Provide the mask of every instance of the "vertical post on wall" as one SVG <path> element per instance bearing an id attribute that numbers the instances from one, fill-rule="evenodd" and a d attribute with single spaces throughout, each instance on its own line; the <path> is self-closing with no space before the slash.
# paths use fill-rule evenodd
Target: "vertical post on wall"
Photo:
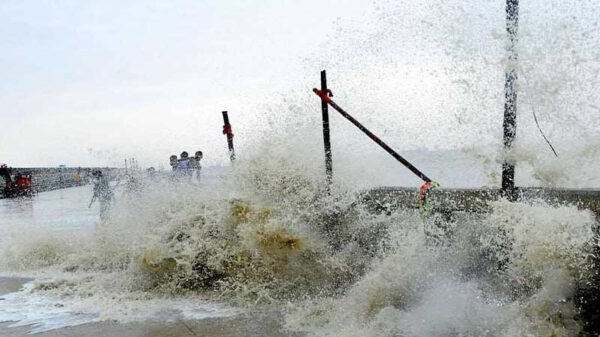
<path id="1" fill-rule="evenodd" d="M 322 98 L 322 123 L 324 144 L 325 162 L 325 166 L 326 176 L 328 187 L 332 182 L 332 157 L 330 137 L 329 117 L 328 110 L 328 103 Z M 326 94 L 328 93 L 326 77 L 326 72 L 324 69 L 321 73 L 321 91 Z"/>
<path id="2" fill-rule="evenodd" d="M 517 67 L 518 53 L 516 48 L 518 40 L 518 10 L 519 4 L 518 0 L 506 0 L 506 26 L 508 38 L 507 54 L 508 52 L 507 63 L 505 73 L 505 99 L 503 129 L 503 141 L 505 154 L 505 158 L 502 165 L 502 195 L 511 201 L 515 201 L 517 197 L 515 186 L 515 164 L 511 156 L 511 151 L 516 134 L 517 110 L 517 82 L 518 78 L 517 71 Z"/>
<path id="3" fill-rule="evenodd" d="M 227 135 L 227 140 L 230 158 L 230 160 L 232 163 L 235 159 L 235 152 L 233 142 L 233 134 L 230 122 L 229 121 L 228 114 L 227 110 L 222 112 L 224 124 L 223 129 L 223 134 Z"/>

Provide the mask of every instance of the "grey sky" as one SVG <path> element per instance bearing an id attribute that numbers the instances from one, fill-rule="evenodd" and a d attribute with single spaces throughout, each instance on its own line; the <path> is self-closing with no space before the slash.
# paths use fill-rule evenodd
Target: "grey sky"
<path id="1" fill-rule="evenodd" d="M 236 116 L 233 126 L 243 127 L 246 116 L 239 116 L 245 103 L 290 86 L 290 82 L 301 78 L 302 58 L 315 51 L 335 26 L 335 19 L 359 21 L 371 8 L 369 1 L 314 0 L 300 1 L 267 0 L 263 1 L 1 1 L 0 6 L 0 111 L 3 126 L 0 138 L 0 161 L 15 166 L 98 165 L 120 163 L 124 157 L 135 156 L 145 164 L 156 165 L 171 153 L 199 148 L 208 152 L 208 162 L 219 162 L 227 158 L 220 151 L 225 140 L 219 135 L 221 109 L 230 109 Z"/>
<path id="2" fill-rule="evenodd" d="M 0 1 L 0 111 L 3 129 L 0 135 L 0 161 L 13 166 L 100 165 L 120 165 L 125 157 L 135 157 L 144 165 L 165 165 L 169 154 L 204 149 L 207 164 L 227 163 L 220 111 L 227 108 L 231 112 L 237 144 L 242 150 L 261 128 L 276 130 L 286 123 L 318 125 L 319 106 L 309 89 L 317 83 L 319 69 L 327 68 L 338 101 L 358 118 L 398 149 L 483 147 L 501 145 L 504 66 L 504 2 L 495 0 L 415 0 L 189 1 Z M 596 1 L 530 0 L 521 4 L 518 143 L 532 153 L 525 160 L 547 157 L 548 151 L 533 122 L 531 108 L 535 107 L 542 126 L 560 152 L 577 155 L 596 148 L 600 134 L 599 102 L 600 36 L 598 32 L 600 9 Z M 346 155 L 350 163 L 379 161 L 375 147 L 334 114 L 332 139 L 336 156 Z M 299 137 L 318 139 L 318 127 Z M 485 160 L 493 162 L 497 153 L 485 148 Z M 314 151 L 320 153 L 320 144 L 314 142 Z"/>

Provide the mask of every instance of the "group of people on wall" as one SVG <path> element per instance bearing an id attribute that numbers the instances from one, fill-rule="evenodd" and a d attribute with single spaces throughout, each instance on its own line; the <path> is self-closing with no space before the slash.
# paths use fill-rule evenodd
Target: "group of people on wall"
<path id="1" fill-rule="evenodd" d="M 187 151 L 183 151 L 178 159 L 176 155 L 170 156 L 170 165 L 172 169 L 176 176 L 187 177 L 192 177 L 195 173 L 198 178 L 200 178 L 201 165 L 200 162 L 203 157 L 202 151 L 196 151 L 194 156 L 190 157 Z"/>

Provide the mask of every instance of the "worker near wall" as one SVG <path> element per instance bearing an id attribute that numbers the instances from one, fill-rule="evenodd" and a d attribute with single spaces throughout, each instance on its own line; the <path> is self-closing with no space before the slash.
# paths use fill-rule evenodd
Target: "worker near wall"
<path id="1" fill-rule="evenodd" d="M 89 205 L 90 208 L 92 204 L 97 198 L 100 204 L 100 219 L 103 221 L 107 220 L 109 216 L 110 205 L 114 198 L 113 192 L 108 179 L 100 170 L 96 170 L 92 172 L 94 186 L 92 199 Z"/>

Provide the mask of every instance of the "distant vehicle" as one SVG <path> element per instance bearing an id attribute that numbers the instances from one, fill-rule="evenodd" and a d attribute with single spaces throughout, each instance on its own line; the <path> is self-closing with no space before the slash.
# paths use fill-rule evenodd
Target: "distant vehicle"
<path id="1" fill-rule="evenodd" d="M 17 172 L 13 177 L 12 172 L 12 168 L 10 168 L 5 164 L 0 165 L 0 175 L 4 180 L 4 186 L 1 191 L 2 196 L 7 198 L 23 196 L 30 196 L 34 194 L 34 191 L 32 181 L 32 177 L 31 173 L 27 172 Z"/>

